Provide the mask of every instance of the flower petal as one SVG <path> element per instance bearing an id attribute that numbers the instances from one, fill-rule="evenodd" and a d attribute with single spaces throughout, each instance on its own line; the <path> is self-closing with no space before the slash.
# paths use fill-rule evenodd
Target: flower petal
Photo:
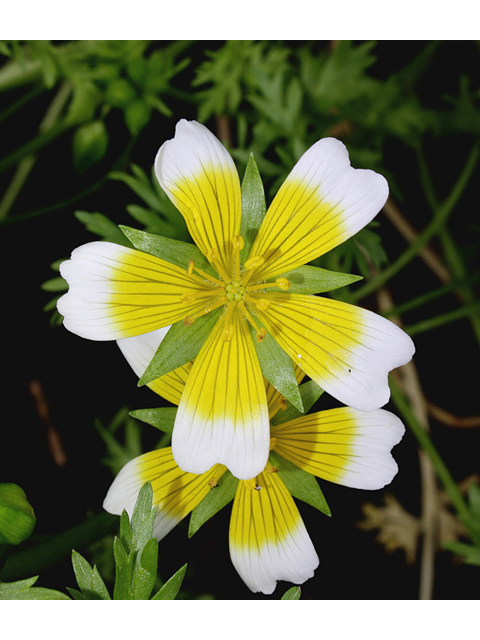
<path id="1" fill-rule="evenodd" d="M 165 336 L 170 327 L 169 326 L 141 335 L 117 340 L 117 344 L 136 375 L 140 378 L 143 374 L 154 356 L 158 347 Z M 178 405 L 185 386 L 187 378 L 192 366 L 191 362 L 147 384 L 148 387 L 156 393 L 174 404 Z"/>
<path id="2" fill-rule="evenodd" d="M 231 246 L 229 241 L 240 232 L 241 218 L 241 194 L 238 173 L 230 154 L 214 135 L 205 127 L 197 122 L 182 120 L 176 126 L 175 137 L 161 145 L 155 160 L 155 172 L 161 186 L 184 217 L 193 240 L 206 256 L 211 247 L 218 252 L 224 269 L 229 272 Z"/>
<path id="3" fill-rule="evenodd" d="M 232 563 L 247 586 L 254 592 L 272 593 L 279 579 L 301 584 L 311 577 L 320 562 L 294 501 L 277 473 L 263 473 L 257 476 L 257 486 L 262 488 L 258 490 L 248 488 L 246 482 L 239 482 L 232 511 L 230 526 L 230 552 Z"/>
<path id="4" fill-rule="evenodd" d="M 408 362 L 412 357 L 415 350 L 413 342 L 407 334 L 393 323 L 370 311 L 342 302 L 327 298 L 287 293 L 267 294 L 263 295 L 271 302 L 267 312 L 257 311 L 263 324 L 296 364 L 322 388 L 343 403 L 364 411 L 373 411 L 386 403 L 390 396 L 387 376 L 389 371 Z"/>
<path id="5" fill-rule="evenodd" d="M 262 278 L 270 278 L 304 264 L 334 248 L 356 233 L 372 220 L 384 205 L 388 195 L 388 185 L 384 177 L 370 170 L 351 168 L 347 148 L 333 137 L 320 140 L 304 153 L 282 185 L 267 212 L 249 256 L 267 256 L 267 262 L 256 274 Z"/>
<path id="6" fill-rule="evenodd" d="M 276 440 L 274 450 L 282 456 L 302 469 L 318 477 L 346 486 L 370 490 L 379 489 L 390 483 L 398 471 L 398 467 L 390 452 L 393 446 L 399 443 L 405 432 L 405 427 L 398 417 L 391 413 L 382 409 L 372 412 L 366 412 L 344 407 L 312 414 L 272 427 L 272 435 Z"/>
<path id="7" fill-rule="evenodd" d="M 187 276 L 185 271 L 174 265 L 150 255 L 122 246 L 107 242 L 97 241 L 80 246 L 72 252 L 71 259 L 63 262 L 59 271 L 69 284 L 69 290 L 57 303 L 58 310 L 63 315 L 66 328 L 79 336 L 95 340 L 111 340 L 145 333 L 169 325 L 201 310 L 206 305 L 197 299 L 187 303 L 180 301 L 180 296 L 188 291 L 206 290 L 195 275 Z"/>
<path id="8" fill-rule="evenodd" d="M 153 492 L 153 506 L 158 509 L 153 532 L 156 538 L 160 540 L 200 503 L 203 498 L 208 494 L 211 488 L 227 469 L 221 465 L 216 465 L 202 475 L 189 474 L 182 471 L 174 461 L 170 447 L 144 454 L 130 461 L 121 469 L 108 491 L 103 504 L 104 509 L 110 513 L 121 515 L 124 508 L 131 517 L 139 491 L 146 482 L 151 481 Z"/>
<path id="9" fill-rule="evenodd" d="M 246 479 L 253 477 L 263 469 L 267 461 L 269 448 L 269 421 L 264 382 L 247 322 L 237 309 L 230 318 L 234 328 L 231 340 L 224 340 L 225 315 L 218 321 L 194 362 L 181 399 L 173 431 L 172 444 L 175 459 L 181 468 L 193 473 L 202 473 L 218 462 L 226 465 L 235 477 Z"/>

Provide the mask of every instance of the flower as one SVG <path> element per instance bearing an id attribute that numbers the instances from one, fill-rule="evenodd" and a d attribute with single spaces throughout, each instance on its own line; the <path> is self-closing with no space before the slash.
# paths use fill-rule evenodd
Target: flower
<path id="1" fill-rule="evenodd" d="M 303 416 L 271 427 L 269 449 L 304 471 L 335 483 L 363 489 L 380 489 L 391 481 L 399 469 L 390 453 L 392 447 L 400 441 L 405 431 L 403 424 L 395 415 L 382 409 L 366 412 L 344 407 Z M 231 560 L 242 579 L 253 592 L 273 593 L 278 579 L 300 584 L 312 577 L 319 563 L 318 556 L 295 503 L 273 459 L 255 478 L 237 481 L 230 522 L 229 541 Z M 153 503 L 158 511 L 154 526 L 154 535 L 160 540 L 197 506 L 221 480 L 228 469 L 219 463 L 200 475 L 182 471 L 174 459 L 171 447 L 144 454 L 130 461 L 122 468 L 108 491 L 103 506 L 110 513 L 121 514 L 124 509 L 131 515 L 139 492 L 144 483 L 150 481 L 153 489 Z M 163 336 L 160 331 L 147 336 L 120 340 L 119 346 L 136 373 L 140 376 Z M 150 385 L 152 389 L 178 404 L 188 372 L 183 368 L 161 378 Z M 266 384 L 271 417 L 278 412 L 282 403 L 279 394 L 271 385 Z"/>
<path id="2" fill-rule="evenodd" d="M 199 268 L 192 258 L 186 269 L 147 253 L 106 242 L 92 242 L 74 250 L 71 259 L 62 263 L 60 270 L 70 289 L 57 303 L 67 329 L 83 337 L 96 340 L 111 340 L 144 334 L 180 321 L 189 326 L 198 318 L 220 307 L 224 310 L 197 355 L 179 405 L 172 441 L 174 459 L 182 469 L 199 475 L 218 463 L 225 464 L 238 478 L 249 479 L 264 470 L 269 454 L 269 428 L 267 402 L 261 368 L 249 326 L 253 326 L 258 343 L 264 339 L 267 331 L 295 363 L 320 386 L 343 403 L 363 411 L 374 411 L 389 399 L 388 371 L 409 361 L 415 349 L 410 338 L 393 323 L 369 311 L 328 298 L 296 293 L 287 274 L 340 244 L 370 222 L 384 204 L 389 192 L 385 178 L 370 170 L 352 169 L 345 146 L 339 141 L 328 137 L 317 142 L 300 158 L 269 207 L 246 259 L 242 265 L 241 192 L 238 174 L 229 152 L 202 124 L 182 120 L 177 124 L 175 137 L 161 145 L 154 164 L 159 183 L 186 220 L 192 238 L 215 271 L 216 277 Z"/>

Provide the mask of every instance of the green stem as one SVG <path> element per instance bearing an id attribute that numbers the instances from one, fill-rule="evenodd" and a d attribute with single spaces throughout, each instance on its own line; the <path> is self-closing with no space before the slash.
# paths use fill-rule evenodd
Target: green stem
<path id="1" fill-rule="evenodd" d="M 477 315 L 480 308 L 480 302 L 476 302 L 446 313 L 414 324 L 403 328 L 411 336 L 416 335 L 434 328 L 437 328 L 450 322 L 469 316 L 471 319 Z"/>
<path id="2" fill-rule="evenodd" d="M 456 205 L 469 181 L 477 162 L 479 153 L 479 147 L 476 143 L 472 149 L 461 173 L 448 197 L 436 210 L 431 221 L 423 231 L 418 235 L 416 239 L 399 258 L 386 269 L 374 277 L 362 287 L 353 292 L 351 301 L 355 302 L 377 290 L 409 263 L 428 242 L 443 226 Z"/>
<path id="3" fill-rule="evenodd" d="M 393 401 L 421 447 L 429 457 L 431 461 L 437 476 L 441 482 L 459 518 L 465 524 L 469 522 L 471 518 L 469 510 L 461 492 L 433 443 L 428 432 L 417 419 L 413 411 L 393 379 L 391 379 L 390 384 Z M 474 541 L 478 536 L 469 528 L 470 535 Z"/>
<path id="4" fill-rule="evenodd" d="M 73 549 L 80 550 L 99 540 L 107 534 L 114 531 L 118 525 L 119 517 L 103 512 L 92 517 L 73 528 L 46 541 L 33 546 L 10 553 L 3 569 L 0 573 L 0 580 L 7 582 L 26 578 L 40 573 L 47 568 L 70 556 Z"/>

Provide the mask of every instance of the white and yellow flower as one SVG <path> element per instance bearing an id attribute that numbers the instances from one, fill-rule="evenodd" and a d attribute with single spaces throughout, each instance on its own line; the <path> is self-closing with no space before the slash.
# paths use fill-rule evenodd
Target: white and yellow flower
<path id="1" fill-rule="evenodd" d="M 342 243 L 370 222 L 384 204 L 389 191 L 385 179 L 374 171 L 352 169 L 345 145 L 330 137 L 317 142 L 300 158 L 269 207 L 248 255 L 243 264 L 240 257 L 245 242 L 241 236 L 241 193 L 239 177 L 232 159 L 221 143 L 201 124 L 181 120 L 177 125 L 175 137 L 162 145 L 155 161 L 156 175 L 163 189 L 185 218 L 191 236 L 217 275 L 200 270 L 192 258 L 186 270 L 148 253 L 104 242 L 93 242 L 75 249 L 70 259 L 61 265 L 61 274 L 69 282 L 69 292 L 57 302 L 67 328 L 82 337 L 97 340 L 112 340 L 144 334 L 180 321 L 189 326 L 198 318 L 220 307 L 224 310 L 196 358 L 180 403 L 172 440 L 175 461 L 186 471 L 201 474 L 217 463 L 225 464 L 239 478 L 248 479 L 262 472 L 268 459 L 269 429 L 267 403 L 262 373 L 249 326 L 255 327 L 256 340 L 263 341 L 267 331 L 307 376 L 340 401 L 362 411 L 373 411 L 389 401 L 388 371 L 411 360 L 414 350 L 412 340 L 393 323 L 367 310 L 323 297 L 295 293 L 286 274 Z"/>
<path id="2" fill-rule="evenodd" d="M 269 448 L 304 471 L 338 484 L 363 489 L 379 489 L 391 482 L 398 469 L 390 451 L 401 439 L 405 429 L 400 420 L 390 412 L 380 409 L 373 412 L 364 412 L 349 408 L 338 408 L 303 416 L 271 427 Z M 301 584 L 311 577 L 320 561 L 296 505 L 275 466 L 268 461 L 262 472 L 247 480 L 238 480 L 230 522 L 230 553 L 233 564 L 246 585 L 254 592 L 272 593 L 279 579 Z M 139 491 L 145 482 L 150 481 L 153 489 L 153 503 L 158 512 L 153 533 L 159 541 L 199 504 L 219 482 L 227 470 L 224 465 L 216 464 L 206 472 L 198 475 L 183 471 L 174 460 L 171 447 L 140 455 L 124 466 L 110 487 L 104 502 L 104 508 L 111 513 L 121 514 L 124 508 L 131 516 Z M 156 332 L 149 337 L 143 336 L 119 341 L 119 346 L 136 373 L 140 376 L 163 336 Z M 150 385 L 152 389 L 177 404 L 180 400 L 188 369 L 182 368 L 161 378 Z M 281 396 L 267 383 L 266 392 L 269 399 L 269 412 L 272 418 L 282 406 Z"/>

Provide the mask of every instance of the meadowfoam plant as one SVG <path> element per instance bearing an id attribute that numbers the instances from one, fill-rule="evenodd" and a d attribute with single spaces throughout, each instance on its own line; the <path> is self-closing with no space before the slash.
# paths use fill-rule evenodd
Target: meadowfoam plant
<path id="1" fill-rule="evenodd" d="M 183 216 L 196 247 L 125 228 L 125 233 L 136 249 L 105 242 L 94 242 L 76 248 L 60 270 L 70 289 L 57 303 L 67 329 L 92 340 L 111 340 L 144 334 L 174 324 L 141 380 L 144 384 L 194 359 L 180 402 L 172 438 L 173 457 L 183 471 L 200 475 L 216 464 L 226 465 L 236 477 L 246 481 L 264 471 L 269 456 L 270 438 L 267 399 L 263 375 L 302 411 L 294 364 L 336 399 L 358 410 L 372 412 L 389 401 L 388 372 L 410 360 L 415 349 L 409 336 L 391 322 L 367 310 L 316 294 L 353 282 L 356 278 L 303 265 L 340 244 L 369 223 L 385 203 L 389 190 L 385 179 L 373 171 L 352 169 L 345 146 L 333 137 L 319 140 L 301 157 L 265 212 L 253 163 L 242 193 L 238 174 L 229 152 L 202 124 L 181 120 L 177 125 L 175 138 L 161 145 L 154 164 L 158 181 Z"/>

